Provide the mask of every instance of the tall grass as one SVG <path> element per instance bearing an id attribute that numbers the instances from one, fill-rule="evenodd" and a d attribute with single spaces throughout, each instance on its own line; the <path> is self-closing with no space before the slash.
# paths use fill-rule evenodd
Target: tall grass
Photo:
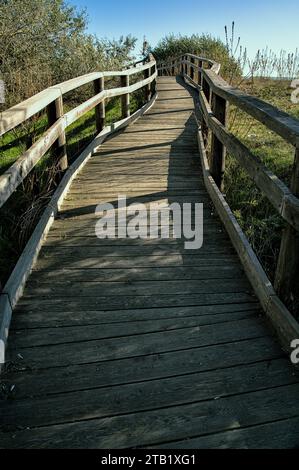
<path id="1" fill-rule="evenodd" d="M 226 198 L 236 217 L 260 260 L 270 279 L 274 280 L 281 240 L 282 231 L 285 225 L 282 219 L 266 198 L 240 166 L 232 154 L 226 156 L 226 168 L 224 185 Z M 235 58 L 243 72 L 241 80 L 232 73 L 231 81 L 244 91 L 254 95 L 299 119 L 299 104 L 291 103 L 291 80 L 299 74 L 299 59 L 298 50 L 292 53 L 281 51 L 277 54 L 267 48 L 259 51 L 251 61 L 248 57 L 246 49 L 241 47 L 239 38 L 234 39 L 234 25 L 232 25 L 231 35 L 229 39 L 226 27 L 227 49 Z M 277 135 L 249 115 L 233 106 L 230 106 L 228 120 L 229 131 L 239 138 L 265 165 L 269 169 L 289 186 L 295 152 L 294 148 Z M 297 298 L 293 306 L 297 304 Z M 294 309 L 292 313 L 297 314 Z"/>

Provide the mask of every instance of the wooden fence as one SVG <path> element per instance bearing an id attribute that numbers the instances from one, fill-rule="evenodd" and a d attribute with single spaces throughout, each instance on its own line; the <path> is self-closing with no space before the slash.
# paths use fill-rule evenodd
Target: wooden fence
<path id="1" fill-rule="evenodd" d="M 200 119 L 199 149 L 203 157 L 203 171 L 207 170 L 206 177 L 211 176 L 217 187 L 217 198 L 212 198 L 217 208 L 220 199 L 224 208 L 227 204 L 221 193 L 223 186 L 223 179 L 225 171 L 225 157 L 226 151 L 235 158 L 285 221 L 286 226 L 283 232 L 279 256 L 275 275 L 274 292 L 269 281 L 247 241 L 242 234 L 243 245 L 236 242 L 235 246 L 244 264 L 248 264 L 247 274 L 251 277 L 251 283 L 261 284 L 261 294 L 260 299 L 265 309 L 272 308 L 272 315 L 276 315 L 273 300 L 277 293 L 286 305 L 290 305 L 295 297 L 299 295 L 299 136 L 299 121 L 271 105 L 232 86 L 219 76 L 220 64 L 210 60 L 190 54 L 186 54 L 167 63 L 158 63 L 158 75 L 180 75 L 198 91 Z M 294 163 L 290 187 L 286 186 L 277 176 L 267 169 L 260 159 L 256 156 L 236 137 L 228 131 L 227 126 L 228 107 L 229 103 L 244 111 L 273 131 L 294 147 Z M 236 231 L 236 222 L 230 211 L 230 219 L 234 221 L 234 231 L 231 224 L 225 224 L 232 240 Z M 291 317 L 287 315 L 295 330 L 299 331 L 298 326 L 293 321 Z"/>
<path id="2" fill-rule="evenodd" d="M 5 351 L 11 319 L 13 309 L 23 292 L 26 281 L 36 260 L 44 239 L 49 230 L 73 180 L 92 155 L 97 146 L 101 144 L 110 134 L 134 121 L 148 109 L 154 102 L 157 95 L 155 88 L 157 72 L 155 60 L 150 56 L 144 63 L 121 71 L 94 72 L 59 84 L 47 89 L 2 113 L 0 123 L 0 136 L 13 129 L 41 111 L 46 110 L 48 118 L 48 128 L 38 140 L 11 165 L 7 171 L 0 176 L 0 209 L 42 157 L 53 147 L 55 156 L 64 175 L 40 219 L 0 295 L 0 370 L 5 361 Z M 95 117 L 97 132 L 96 136 L 70 166 L 68 163 L 66 148 L 66 136 L 65 132 L 67 127 L 95 107 Z M 89 83 L 93 83 L 95 95 L 69 112 L 64 113 L 63 104 L 63 95 Z M 108 99 L 120 96 L 122 103 L 122 119 L 109 125 L 105 125 L 105 103 Z M 146 103 L 130 116 L 130 94 L 144 87 Z M 120 87 L 105 89 L 105 79 L 110 78 L 116 79 L 120 77 Z M 130 77 L 142 73 L 143 78 L 130 85 Z"/>
<path id="3" fill-rule="evenodd" d="M 152 93 L 151 83 L 155 81 L 157 75 L 155 59 L 141 65 L 120 71 L 110 71 L 90 73 L 67 81 L 48 88 L 17 105 L 1 113 L 0 128 L 0 136 L 10 131 L 36 114 L 46 109 L 48 118 L 48 129 L 5 173 L 0 176 L 0 208 L 2 206 L 43 156 L 54 145 L 60 168 L 65 171 L 69 165 L 66 152 L 66 142 L 65 129 L 90 110 L 95 108 L 96 129 L 99 134 L 104 129 L 105 123 L 105 103 L 108 98 L 121 97 L 122 103 L 122 115 L 123 121 L 130 116 L 130 94 L 141 88 L 145 88 L 146 98 L 149 102 Z M 89 83 L 93 83 L 95 95 L 89 99 L 68 112 L 64 114 L 63 95 Z M 120 78 L 120 87 L 105 90 L 105 78 Z M 141 72 L 144 74 L 144 78 L 130 85 L 130 77 Z M 120 120 L 115 125 L 120 124 Z"/>
<path id="4" fill-rule="evenodd" d="M 48 117 L 48 129 L 0 178 L 0 207 L 4 204 L 41 158 L 53 147 L 61 169 L 65 172 L 63 179 L 41 219 L 0 296 L 0 365 L 4 351 L 12 310 L 23 290 L 27 278 L 41 246 L 72 180 L 91 155 L 95 147 L 101 143 L 107 135 L 138 117 L 155 100 L 154 86 L 157 74 L 180 75 L 198 91 L 200 117 L 198 135 L 199 150 L 202 162 L 204 179 L 209 193 L 228 232 L 265 311 L 271 318 L 283 339 L 283 344 L 288 348 L 290 338 L 299 337 L 299 325 L 281 302 L 281 298 L 287 305 L 298 291 L 299 275 L 299 121 L 270 105 L 231 86 L 219 76 L 220 65 L 214 61 L 191 54 L 187 54 L 157 67 L 152 57 L 145 63 L 122 71 L 91 73 L 51 87 L 2 113 L 0 124 L 0 137 L 36 114 L 46 109 Z M 284 220 L 286 225 L 282 238 L 274 289 L 234 217 L 222 193 L 226 150 L 236 159 Z M 279 135 L 294 147 L 295 160 L 290 189 L 275 175 L 235 136 L 227 130 L 227 116 L 228 102 L 244 111 Z M 98 135 L 73 164 L 69 166 L 66 151 L 66 128 L 94 107 Z M 65 114 L 63 107 L 63 96 L 67 93 L 89 83 L 93 83 L 95 95 Z M 122 99 L 122 119 L 110 126 L 105 126 L 105 100 L 118 96 Z M 130 94 L 144 87 L 147 105 L 130 117 Z M 120 77 L 120 87 L 105 90 L 105 79 Z M 144 78 L 130 85 L 130 77 L 141 72 Z"/>

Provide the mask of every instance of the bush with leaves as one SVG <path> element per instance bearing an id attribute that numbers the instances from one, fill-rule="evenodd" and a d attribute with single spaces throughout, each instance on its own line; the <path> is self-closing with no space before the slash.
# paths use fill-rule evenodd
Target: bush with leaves
<path id="1" fill-rule="evenodd" d="M 62 0 L 0 0 L 0 76 L 5 82 L 7 95 L 6 100 L 6 107 L 13 105 L 55 83 L 92 71 L 120 67 L 132 59 L 131 55 L 137 40 L 130 36 L 111 41 L 106 39 L 102 40 L 86 32 L 88 21 L 86 11 L 77 9 Z"/>
<path id="2" fill-rule="evenodd" d="M 241 76 L 241 69 L 236 59 L 232 57 L 226 45 L 219 38 L 214 38 L 208 34 L 192 34 L 191 36 L 170 34 L 161 39 L 153 51 L 156 59 L 166 61 L 175 58 L 184 54 L 189 53 L 197 55 L 211 59 L 221 63 L 221 75 L 225 78 L 231 75 L 233 69 L 234 71 L 234 76 Z"/>

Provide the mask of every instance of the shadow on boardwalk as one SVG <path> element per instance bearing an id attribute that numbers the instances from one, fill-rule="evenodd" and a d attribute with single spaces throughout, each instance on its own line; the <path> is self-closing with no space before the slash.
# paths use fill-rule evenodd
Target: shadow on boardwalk
<path id="1" fill-rule="evenodd" d="M 27 284 L 25 292 L 14 313 L 8 352 L 9 364 L 2 378 L 1 423 L 0 447 L 113 448 L 148 447 L 160 448 L 269 447 L 297 447 L 299 441 L 298 378 L 271 333 L 231 244 L 211 206 L 203 184 L 196 144 L 196 127 L 192 116 L 193 102 L 185 88 L 176 79 L 164 77 L 158 80 L 159 98 L 153 108 L 130 128 L 104 143 L 74 182 L 66 199 L 59 218 L 54 223 Z M 170 202 L 204 202 L 204 246 L 199 250 L 184 250 L 183 240 L 96 239 L 94 232 L 96 219 L 93 212 L 99 202 L 116 202 L 118 194 L 128 194 L 127 204 L 165 200 Z"/>

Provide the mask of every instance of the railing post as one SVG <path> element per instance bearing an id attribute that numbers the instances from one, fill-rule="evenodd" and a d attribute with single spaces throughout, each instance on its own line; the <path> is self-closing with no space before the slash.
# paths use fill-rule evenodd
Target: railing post
<path id="1" fill-rule="evenodd" d="M 180 71 L 182 76 L 184 73 L 184 63 L 183 65 L 184 56 L 181 56 Z"/>
<path id="2" fill-rule="evenodd" d="M 299 286 L 299 233 L 289 224 L 283 231 L 275 277 L 275 281 L 274 285 L 277 293 L 283 302 L 292 310 L 298 312 Z M 291 190 L 295 196 L 299 197 L 299 142 L 298 140 L 296 147 L 292 176 L 290 186 Z"/>
<path id="3" fill-rule="evenodd" d="M 198 63 L 198 85 L 202 86 L 202 71 L 199 69 L 202 69 L 203 65 L 203 62 L 199 60 Z"/>
<path id="4" fill-rule="evenodd" d="M 53 146 L 56 158 L 57 158 L 59 168 L 62 171 L 66 170 L 68 166 L 68 161 L 66 147 L 66 138 L 65 131 L 63 131 Z M 47 106 L 48 125 L 51 126 L 60 118 L 64 115 L 63 106 L 63 99 L 61 95 L 58 98 Z"/>
<path id="5" fill-rule="evenodd" d="M 156 92 L 156 79 L 152 81 L 150 85 L 151 87 L 151 98 Z M 156 71 L 156 64 L 155 64 L 151 67 L 150 72 L 150 76 L 154 74 Z"/>
<path id="6" fill-rule="evenodd" d="M 214 180 L 218 187 L 222 191 L 223 189 L 223 182 L 225 167 L 225 156 L 226 152 L 225 148 L 215 135 L 216 134 L 212 133 L 211 145 L 210 164 L 210 168 L 211 174 Z M 221 123 L 225 125 L 226 121 L 226 113 L 227 103 L 225 99 L 219 96 L 212 92 L 212 100 L 211 107 L 214 115 Z"/>
<path id="7" fill-rule="evenodd" d="M 209 129 L 206 123 L 205 122 L 203 115 L 202 118 L 201 126 L 203 138 L 205 148 L 207 148 L 208 145 Z M 210 103 L 210 87 L 208 83 L 203 76 L 202 79 L 202 90 L 208 102 Z"/>
<path id="8" fill-rule="evenodd" d="M 172 60 L 171 75 L 174 76 L 175 74 L 175 67 L 174 66 L 175 62 L 176 61 Z"/>
<path id="9" fill-rule="evenodd" d="M 189 64 L 185 63 L 185 74 L 188 75 L 188 65 Z M 184 57 L 185 62 L 186 61 L 188 60 L 188 56 L 186 54 Z"/>
<path id="10" fill-rule="evenodd" d="M 130 116 L 130 95 L 131 94 L 127 93 L 121 96 L 122 110 L 122 118 L 126 118 Z M 129 85 L 129 75 L 126 74 L 126 75 L 121 76 L 121 86 L 124 87 L 128 87 Z"/>
<path id="11" fill-rule="evenodd" d="M 190 77 L 193 81 L 194 79 L 194 68 L 191 64 L 190 66 Z M 195 61 L 193 57 L 191 57 L 191 63 L 194 64 L 195 64 Z"/>
<path id="12" fill-rule="evenodd" d="M 145 84 L 145 101 L 148 102 L 150 101 L 151 97 L 151 84 L 147 84 L 146 86 Z M 150 77 L 150 69 L 146 69 L 144 72 L 144 77 L 145 79 Z"/>
<path id="13" fill-rule="evenodd" d="M 100 133 L 103 129 L 105 125 L 105 100 L 102 101 L 102 102 L 98 104 L 95 108 L 95 112 L 96 126 L 97 133 Z M 94 89 L 95 95 L 99 94 L 100 92 L 104 91 L 104 77 L 95 80 L 94 83 Z"/>

